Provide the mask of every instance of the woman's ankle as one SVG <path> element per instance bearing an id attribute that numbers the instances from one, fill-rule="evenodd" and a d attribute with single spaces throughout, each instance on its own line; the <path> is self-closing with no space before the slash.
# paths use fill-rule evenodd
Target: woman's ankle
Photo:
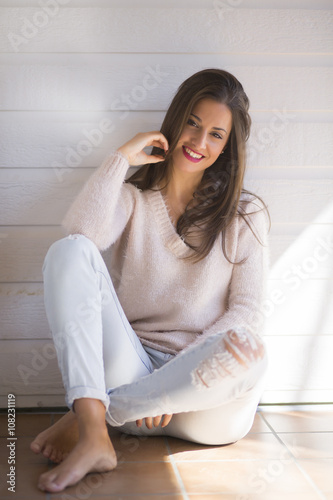
<path id="1" fill-rule="evenodd" d="M 90 434 L 95 431 L 101 433 L 107 431 L 107 428 L 105 418 L 105 414 L 106 410 L 104 404 L 100 400 L 89 398 L 81 398 L 74 401 L 73 410 L 77 418 L 80 433 L 84 433 L 88 429 Z"/>

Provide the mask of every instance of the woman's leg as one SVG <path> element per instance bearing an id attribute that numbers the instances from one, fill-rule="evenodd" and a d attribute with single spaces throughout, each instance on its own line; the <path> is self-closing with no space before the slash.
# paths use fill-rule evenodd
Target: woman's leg
<path id="1" fill-rule="evenodd" d="M 67 405 L 71 407 L 75 399 L 86 397 L 100 399 L 107 409 L 109 404 L 108 389 L 131 382 L 153 371 L 152 363 L 124 314 L 115 292 L 107 269 L 100 253 L 94 244 L 87 238 L 81 235 L 72 235 L 53 244 L 46 257 L 43 270 L 44 276 L 45 309 L 53 336 L 65 388 Z"/>
<path id="2" fill-rule="evenodd" d="M 122 432 L 140 436 L 170 436 L 206 445 L 223 445 L 233 443 L 243 438 L 251 429 L 262 390 L 249 394 L 247 398 L 230 401 L 218 407 L 207 410 L 187 412 L 180 413 L 173 415 L 171 422 L 164 429 L 160 426 L 149 429 L 144 425 L 138 428 L 134 422 L 129 422 L 119 427 Z"/>
<path id="3" fill-rule="evenodd" d="M 107 388 L 130 382 L 153 371 L 153 367 L 149 357 L 126 319 L 115 293 L 111 280 L 103 260 L 95 245 L 84 236 L 74 235 L 55 243 L 50 249 L 45 260 L 44 267 L 45 307 L 57 351 L 58 360 L 66 391 L 66 400 L 69 407 L 75 406 L 75 414 L 71 411 L 62 419 L 49 429 L 40 434 L 31 445 L 32 450 L 59 461 L 65 458 L 62 464 L 40 477 L 39 488 L 54 492 L 60 491 L 65 487 L 76 482 L 91 470 L 102 471 L 112 469 L 116 464 L 115 454 L 107 432 L 105 420 L 105 410 L 109 404 Z"/>
<path id="4" fill-rule="evenodd" d="M 236 442 L 244 437 L 251 429 L 262 390 L 261 384 L 258 384 L 255 388 L 243 397 L 226 403 L 216 408 L 201 411 L 182 413 L 176 414 L 165 429 L 165 435 L 179 438 L 207 445 L 222 445 Z"/>
<path id="5" fill-rule="evenodd" d="M 159 434 L 159 429 L 149 433 L 144 429 L 136 430 L 133 424 L 135 420 L 149 416 L 153 417 L 161 414 L 170 413 L 175 414 L 171 422 L 165 429 L 166 434 L 207 444 L 226 444 L 237 440 L 244 436 L 250 429 L 262 390 L 263 375 L 267 364 L 265 351 L 262 341 L 257 337 L 243 331 L 230 331 L 209 337 L 199 345 L 188 349 L 170 361 L 161 368 L 133 383 L 116 388 L 110 393 L 110 405 L 106 417 L 112 425 L 119 425 L 122 430 L 139 434 Z"/>
<path id="6" fill-rule="evenodd" d="M 76 399 L 74 404 L 76 420 L 79 434 L 79 439 L 76 445 L 65 460 L 58 466 L 40 476 L 38 486 L 41 490 L 51 492 L 60 492 L 67 486 L 76 484 L 83 477 L 90 472 L 104 472 L 109 471 L 116 467 L 117 463 L 116 453 L 110 440 L 105 420 L 105 407 L 102 402 L 96 399 L 84 398 Z"/>

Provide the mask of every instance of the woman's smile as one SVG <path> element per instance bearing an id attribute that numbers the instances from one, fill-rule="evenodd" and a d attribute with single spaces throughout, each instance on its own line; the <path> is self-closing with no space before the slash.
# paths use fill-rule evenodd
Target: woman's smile
<path id="1" fill-rule="evenodd" d="M 200 161 L 204 158 L 204 155 L 200 155 L 202 154 L 196 152 L 192 149 L 187 146 L 182 146 L 184 155 L 188 160 L 193 162 L 196 163 Z"/>

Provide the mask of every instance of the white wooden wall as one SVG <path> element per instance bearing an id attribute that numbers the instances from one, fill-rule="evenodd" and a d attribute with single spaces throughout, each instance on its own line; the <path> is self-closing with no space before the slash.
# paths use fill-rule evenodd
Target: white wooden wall
<path id="1" fill-rule="evenodd" d="M 263 403 L 298 402 L 325 402 L 333 400 L 332 354 L 333 350 L 333 98 L 332 88 L 333 8 L 332 0 L 139 0 L 0 0 L 0 139 L 1 143 L 0 254 L 0 334 L 1 406 L 5 408 L 8 392 L 16 393 L 18 406 L 64 406 L 63 391 L 43 307 L 42 263 L 48 247 L 62 235 L 59 224 L 70 203 L 84 182 L 109 151 L 139 131 L 158 129 L 175 89 L 190 74 L 207 67 L 226 68 L 241 80 L 250 98 L 254 125 L 249 148 L 249 169 L 245 185 L 263 196 L 269 206 L 272 218 L 271 243 L 271 267 L 268 296 L 263 313 L 267 319 L 265 336 L 271 360 Z"/>

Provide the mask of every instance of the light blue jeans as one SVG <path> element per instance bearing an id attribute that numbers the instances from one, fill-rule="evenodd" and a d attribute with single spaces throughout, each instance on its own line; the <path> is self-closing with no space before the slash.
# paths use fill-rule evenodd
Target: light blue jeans
<path id="1" fill-rule="evenodd" d="M 105 263 L 95 244 L 83 235 L 72 235 L 54 243 L 48 251 L 43 267 L 44 279 L 45 306 L 57 353 L 58 361 L 66 393 L 66 403 L 70 409 L 75 399 L 87 397 L 101 400 L 106 408 L 106 419 L 109 424 L 127 433 L 141 435 L 168 435 L 205 444 L 224 444 L 234 442 L 245 436 L 250 429 L 263 388 L 263 376 L 267 366 L 266 353 L 262 354 L 259 358 L 251 355 L 257 347 L 257 340 L 247 332 L 239 331 L 229 336 L 226 331 L 210 336 L 196 346 L 188 348 L 176 356 L 168 354 L 143 346 L 126 317 L 118 299 Z M 140 429 L 136 425 L 135 420 L 165 414 L 175 414 L 167 427 L 159 426 L 150 430 L 144 424 Z M 243 357 L 241 346 L 248 347 L 250 355 Z"/>

